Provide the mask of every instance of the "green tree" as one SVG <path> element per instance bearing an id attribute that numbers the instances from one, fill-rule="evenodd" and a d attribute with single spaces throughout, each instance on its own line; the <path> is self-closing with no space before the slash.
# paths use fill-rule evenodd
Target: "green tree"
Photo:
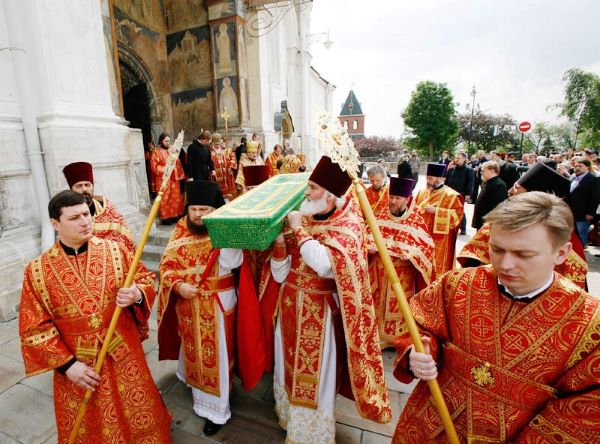
<path id="1" fill-rule="evenodd" d="M 408 131 L 406 143 L 410 146 L 428 155 L 431 160 L 445 149 L 452 148 L 459 130 L 455 108 L 452 95 L 446 84 L 429 81 L 419 83 L 413 92 L 409 103 L 402 116 Z"/>
<path id="2" fill-rule="evenodd" d="M 511 150 L 518 142 L 516 134 L 516 122 L 510 114 L 500 115 L 488 114 L 478 109 L 473 115 L 471 132 L 471 113 L 467 112 L 458 116 L 458 120 L 460 129 L 457 142 L 466 145 L 471 141 L 470 150 L 474 154 L 477 150 L 481 149 L 487 152 L 494 150 Z"/>
<path id="3" fill-rule="evenodd" d="M 562 115 L 567 117 L 576 124 L 576 133 L 581 134 L 583 143 L 592 145 L 596 145 L 600 144 L 600 76 L 593 73 L 574 68 L 567 71 L 562 79 L 566 84 L 564 91 L 565 95 L 563 103 L 558 105 Z"/>

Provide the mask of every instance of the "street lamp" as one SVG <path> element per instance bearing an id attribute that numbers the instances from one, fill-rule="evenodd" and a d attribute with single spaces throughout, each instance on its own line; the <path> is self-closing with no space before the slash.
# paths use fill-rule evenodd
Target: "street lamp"
<path id="1" fill-rule="evenodd" d="M 470 94 L 473 97 L 471 111 L 470 125 L 469 130 L 469 137 L 467 149 L 467 152 L 470 152 L 470 148 L 472 137 L 472 129 L 474 113 L 475 102 L 476 92 L 477 94 L 474 84 L 472 90 Z"/>

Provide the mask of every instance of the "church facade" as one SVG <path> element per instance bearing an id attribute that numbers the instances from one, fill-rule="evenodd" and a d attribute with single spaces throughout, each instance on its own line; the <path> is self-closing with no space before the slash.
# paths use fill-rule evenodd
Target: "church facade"
<path id="1" fill-rule="evenodd" d="M 230 144 L 255 132 L 262 135 L 267 153 L 286 136 L 295 150 L 304 152 L 311 164 L 321 155 L 315 135 L 315 117 L 324 110 L 331 112 L 334 87 L 311 66 L 310 45 L 310 1 L 172 0 L 3 0 L 0 9 L 0 242 L 0 322 L 17 315 L 24 264 L 54 243 L 54 233 L 47 217 L 47 204 L 51 196 L 67 187 L 61 168 L 74 161 L 88 161 L 94 165 L 96 194 L 103 194 L 116 204 L 136 233 L 141 232 L 150 203 L 145 170 L 144 147 L 164 131 L 174 137 L 183 128 L 187 145 L 202 129 L 222 132 Z"/>

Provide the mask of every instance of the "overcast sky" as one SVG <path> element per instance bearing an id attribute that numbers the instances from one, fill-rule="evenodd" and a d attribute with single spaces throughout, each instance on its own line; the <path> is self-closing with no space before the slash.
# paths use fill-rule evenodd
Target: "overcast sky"
<path id="1" fill-rule="evenodd" d="M 367 135 L 400 136 L 403 130 L 401 116 L 417 83 L 426 80 L 447 83 L 461 112 L 466 112 L 465 105 L 473 100 L 470 93 L 474 84 L 477 92 L 476 102 L 482 110 L 497 114 L 510 113 L 516 120 L 544 121 L 555 122 L 558 117 L 556 111 L 546 109 L 548 105 L 562 101 L 563 94 L 562 76 L 570 68 L 576 67 L 600 74 L 600 0 L 328 0 L 314 0 L 311 18 L 311 33 L 329 30 L 334 44 L 328 51 L 319 43 L 312 43 L 313 67 L 337 87 L 334 99 L 334 111 L 338 114 L 352 84 L 365 114 Z"/>

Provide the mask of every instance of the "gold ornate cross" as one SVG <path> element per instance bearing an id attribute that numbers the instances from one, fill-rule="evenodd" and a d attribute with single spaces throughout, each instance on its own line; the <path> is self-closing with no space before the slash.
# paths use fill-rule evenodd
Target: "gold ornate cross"
<path id="1" fill-rule="evenodd" d="M 220 115 L 225 122 L 225 130 L 227 134 L 228 128 L 228 121 L 230 120 L 231 116 L 231 115 L 227 110 L 225 106 L 223 109 L 223 110 Z"/>

